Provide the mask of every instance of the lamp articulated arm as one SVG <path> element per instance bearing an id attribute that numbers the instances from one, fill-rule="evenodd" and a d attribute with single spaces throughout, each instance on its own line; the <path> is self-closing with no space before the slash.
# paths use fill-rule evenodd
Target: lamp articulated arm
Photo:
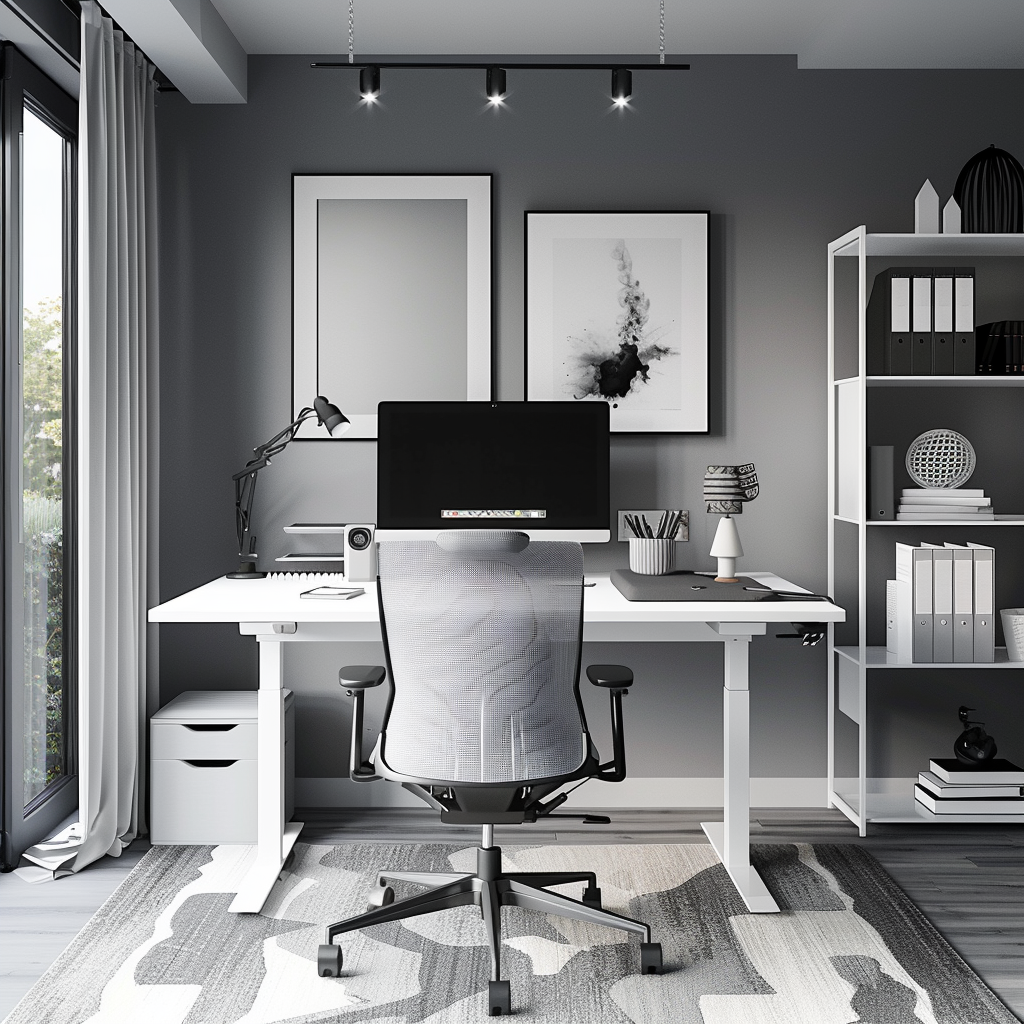
<path id="1" fill-rule="evenodd" d="M 235 487 L 235 513 L 239 563 L 238 571 L 227 574 L 230 579 L 253 579 L 266 577 L 266 572 L 257 571 L 256 537 L 250 533 L 255 490 L 259 471 L 270 464 L 272 458 L 282 452 L 295 437 L 301 424 L 315 415 L 320 426 L 324 426 L 332 436 L 340 436 L 350 426 L 350 422 L 339 409 L 322 396 L 317 396 L 312 407 L 304 407 L 293 422 L 265 443 L 254 449 L 254 456 L 242 470 L 232 476 Z"/>

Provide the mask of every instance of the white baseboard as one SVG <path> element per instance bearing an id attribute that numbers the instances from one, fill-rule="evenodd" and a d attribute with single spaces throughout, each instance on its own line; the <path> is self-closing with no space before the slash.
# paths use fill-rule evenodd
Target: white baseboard
<path id="1" fill-rule="evenodd" d="M 581 787 L 566 802 L 566 808 L 722 808 L 724 785 L 722 778 L 628 778 L 621 783 L 612 784 L 593 781 Z M 345 778 L 295 778 L 295 802 L 297 807 L 415 807 L 421 809 L 427 805 L 397 785 L 384 783 L 355 783 Z M 827 787 L 825 778 L 752 778 L 750 788 L 752 807 L 826 807 Z"/>

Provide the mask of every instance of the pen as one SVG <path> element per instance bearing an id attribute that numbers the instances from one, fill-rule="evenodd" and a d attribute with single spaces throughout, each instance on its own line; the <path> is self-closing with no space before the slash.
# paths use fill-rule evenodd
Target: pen
<path id="1" fill-rule="evenodd" d="M 663 532 L 668 514 L 667 510 L 662 512 L 658 524 L 656 535 L 657 539 L 663 539 L 667 535 Z"/>
<path id="2" fill-rule="evenodd" d="M 641 515 L 642 524 L 646 532 L 646 536 L 649 538 L 653 538 L 654 535 L 649 524 L 648 523 L 645 516 Z"/>

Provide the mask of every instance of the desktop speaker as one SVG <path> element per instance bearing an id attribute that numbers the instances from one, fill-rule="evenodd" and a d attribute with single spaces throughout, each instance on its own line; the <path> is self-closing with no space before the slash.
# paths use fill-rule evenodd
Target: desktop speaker
<path id="1" fill-rule="evenodd" d="M 377 574 L 376 545 L 374 538 L 374 524 L 350 524 L 345 527 L 344 536 L 344 569 L 346 581 L 364 582 L 376 580 Z"/>

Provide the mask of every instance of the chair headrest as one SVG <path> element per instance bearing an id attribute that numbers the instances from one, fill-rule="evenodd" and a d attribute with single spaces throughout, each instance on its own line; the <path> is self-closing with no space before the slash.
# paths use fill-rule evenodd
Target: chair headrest
<path id="1" fill-rule="evenodd" d="M 522 552 L 530 542 L 527 534 L 509 530 L 485 530 L 463 529 L 439 532 L 436 542 L 443 550 L 453 553 L 471 555 L 480 555 Z"/>

